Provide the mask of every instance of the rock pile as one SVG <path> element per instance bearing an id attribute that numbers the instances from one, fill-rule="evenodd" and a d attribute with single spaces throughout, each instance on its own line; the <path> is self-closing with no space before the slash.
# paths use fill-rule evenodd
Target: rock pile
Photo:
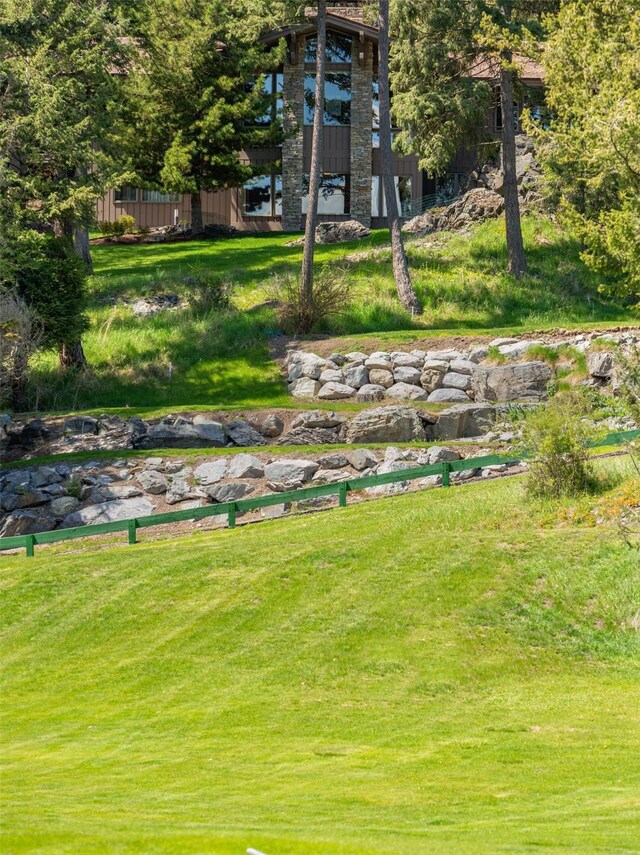
<path id="1" fill-rule="evenodd" d="M 418 236 L 424 236 L 439 231 L 458 231 L 466 228 L 471 224 L 495 218 L 501 215 L 504 210 L 504 199 L 496 192 L 482 188 L 477 188 L 468 191 L 459 199 L 445 207 L 432 209 L 409 220 L 403 227 L 403 231 Z"/>

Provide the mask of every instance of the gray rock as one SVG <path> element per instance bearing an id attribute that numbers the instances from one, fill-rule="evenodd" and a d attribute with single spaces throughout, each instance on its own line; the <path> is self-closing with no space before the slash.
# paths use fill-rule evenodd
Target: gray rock
<path id="1" fill-rule="evenodd" d="M 459 389 L 453 388 L 439 388 L 430 393 L 427 399 L 429 403 L 469 402 L 469 397 L 465 392 Z"/>
<path id="2" fill-rule="evenodd" d="M 475 363 L 473 361 L 466 359 L 456 359 L 451 362 L 450 367 L 450 371 L 460 374 L 467 375 L 471 375 L 475 367 Z"/>
<path id="3" fill-rule="evenodd" d="M 442 486 L 442 475 L 431 475 L 433 476 L 428 476 L 422 479 L 419 479 L 413 482 L 418 488 L 425 489 L 429 489 Z"/>
<path id="4" fill-rule="evenodd" d="M 349 476 L 349 474 L 341 470 L 329 469 L 319 469 L 314 475 L 312 479 L 314 483 L 336 483 L 347 480 Z"/>
<path id="5" fill-rule="evenodd" d="M 449 361 L 444 360 L 440 359 L 428 358 L 424 362 L 423 367 L 423 371 L 437 371 L 443 374 L 449 371 Z"/>
<path id="6" fill-rule="evenodd" d="M 293 397 L 302 398 L 312 398 L 317 396 L 322 386 L 319 381 L 304 377 L 296 380 L 289 385 L 289 392 Z"/>
<path id="7" fill-rule="evenodd" d="M 227 442 L 226 432 L 224 426 L 219 422 L 208 418 L 202 415 L 197 415 L 193 421 L 197 434 L 209 444 L 214 447 L 224 447 Z"/>
<path id="8" fill-rule="evenodd" d="M 404 383 L 418 385 L 420 382 L 421 371 L 416 367 L 400 365 L 394 368 L 393 376 L 396 383 Z"/>
<path id="9" fill-rule="evenodd" d="M 91 492 L 91 501 L 97 504 L 118 499 L 130 499 L 142 495 L 142 491 L 136 487 L 128 485 L 118 486 L 106 485 L 96 486 Z"/>
<path id="10" fill-rule="evenodd" d="M 606 379 L 610 379 L 614 370 L 614 358 L 611 352 L 591 350 L 587 352 L 587 370 L 591 376 Z"/>
<path id="11" fill-rule="evenodd" d="M 82 434 L 95 434 L 98 430 L 98 420 L 90 416 L 78 416 L 65 420 L 63 427 L 64 432 L 69 435 Z"/>
<path id="12" fill-rule="evenodd" d="M 344 454 L 338 453 L 334 453 L 330 454 L 326 454 L 319 457 L 317 461 L 319 465 L 322 469 L 337 469 L 344 468 L 350 465 L 350 461 Z"/>
<path id="13" fill-rule="evenodd" d="M 471 378 L 470 374 L 462 374 L 451 371 L 444 375 L 442 382 L 443 387 L 457 389 L 464 391 L 468 390 L 471 386 Z"/>
<path id="14" fill-rule="evenodd" d="M 329 382 L 343 383 L 345 378 L 342 370 L 336 369 L 325 369 L 321 374 L 319 379 L 322 384 Z"/>
<path id="15" fill-rule="evenodd" d="M 390 356 L 387 354 L 382 355 L 378 354 L 372 354 L 365 362 L 365 367 L 370 370 L 379 370 L 392 371 L 392 366 Z"/>
<path id="16" fill-rule="evenodd" d="M 428 400 L 428 395 L 421 387 L 402 382 L 398 382 L 386 390 L 385 396 L 389 398 L 424 401 Z"/>
<path id="17" fill-rule="evenodd" d="M 333 363 L 338 366 L 341 366 L 348 362 L 348 360 L 346 356 L 342 354 L 336 353 L 332 353 L 329 357 L 329 361 Z"/>
<path id="18" fill-rule="evenodd" d="M 410 367 L 418 370 L 422 369 L 424 361 L 424 357 L 417 356 L 411 353 L 395 352 L 391 354 L 392 358 L 394 374 L 395 375 L 396 370 L 401 367 Z"/>
<path id="19" fill-rule="evenodd" d="M 368 495 L 376 497 L 398 495 L 407 492 L 409 486 L 409 482 L 405 481 L 396 482 L 365 488 L 364 492 Z"/>
<path id="20" fill-rule="evenodd" d="M 274 438 L 280 436 L 284 429 L 284 423 L 281 418 L 274 414 L 269 414 L 263 419 L 261 426 L 261 432 L 264 437 Z"/>
<path id="21" fill-rule="evenodd" d="M 363 386 L 369 383 L 369 370 L 363 365 L 346 365 L 343 370 L 345 385 L 358 389 Z"/>
<path id="22" fill-rule="evenodd" d="M 266 445 L 266 439 L 246 421 L 241 419 L 236 419 L 226 424 L 226 430 L 229 437 L 237 446 L 244 447 L 252 447 Z"/>
<path id="23" fill-rule="evenodd" d="M 254 491 L 254 486 L 241 482 L 239 483 L 233 483 L 215 486 L 207 488 L 207 494 L 213 501 L 222 503 L 226 502 L 237 501 Z"/>
<path id="24" fill-rule="evenodd" d="M 215 460 L 198 465 L 193 473 L 196 480 L 201 486 L 207 486 L 218 483 L 225 477 L 227 470 L 227 458 L 221 457 Z"/>
<path id="25" fill-rule="evenodd" d="M 149 457 L 144 460 L 145 467 L 152 469 L 156 469 L 163 465 L 163 458 L 159 457 Z"/>
<path id="26" fill-rule="evenodd" d="M 411 461 L 407 461 L 400 459 L 393 460 L 389 460 L 382 463 L 377 467 L 376 474 L 381 475 L 396 472 L 405 471 L 409 469 L 416 468 L 417 464 Z"/>
<path id="27" fill-rule="evenodd" d="M 261 516 L 265 519 L 275 519 L 283 516 L 291 510 L 291 503 L 281 503 L 279 504 L 267 506 L 260 509 Z"/>
<path id="28" fill-rule="evenodd" d="M 311 428 L 299 427 L 281 436 L 274 444 L 278 446 L 307 445 L 335 444 L 338 440 L 338 428 Z"/>
<path id="29" fill-rule="evenodd" d="M 357 414 L 348 425 L 346 433 L 346 442 L 351 443 L 362 444 L 384 442 L 409 442 L 415 439 L 424 439 L 425 435 L 422 421 L 415 409 L 402 405 L 389 406 L 369 409 Z"/>
<path id="30" fill-rule="evenodd" d="M 472 387 L 477 402 L 495 401 L 502 402 L 518 400 L 530 400 L 539 401 L 547 398 L 547 386 L 553 376 L 552 370 L 546 363 L 539 361 L 533 361 L 492 367 L 482 366 L 476 366 L 472 376 Z"/>
<path id="31" fill-rule="evenodd" d="M 431 430 L 435 438 L 454 439 L 481 436 L 494 424 L 496 416 L 500 411 L 489 405 L 468 402 L 456 405 L 440 412 L 436 424 Z"/>
<path id="32" fill-rule="evenodd" d="M 79 505 L 79 501 L 77 498 L 70 496 L 64 496 L 54 499 L 50 504 L 49 508 L 54 517 L 59 520 L 64 518 L 76 510 Z"/>
<path id="33" fill-rule="evenodd" d="M 317 428 L 326 429 L 338 427 L 346 422 L 346 417 L 332 411 L 316 410 L 310 410 L 299 414 L 291 421 L 291 429 L 304 428 Z"/>
<path id="34" fill-rule="evenodd" d="M 441 386 L 446 372 L 442 369 L 432 368 L 424 370 L 420 377 L 420 384 L 426 392 L 430 393 Z"/>
<path id="35" fill-rule="evenodd" d="M 359 363 L 363 364 L 366 360 L 368 358 L 366 354 L 362 352 L 354 351 L 347 354 L 346 355 L 349 362 Z"/>
<path id="36" fill-rule="evenodd" d="M 177 425 L 158 424 L 150 426 L 146 434 L 132 436 L 132 443 L 135 448 L 147 449 L 160 448 L 196 448 L 209 447 L 216 444 L 216 440 L 210 440 L 201 434 L 202 425 L 181 424 Z"/>
<path id="37" fill-rule="evenodd" d="M 452 349 L 446 349 L 442 350 L 427 351 L 427 356 L 425 361 L 443 361 L 449 363 L 455 360 L 464 358 L 464 354 L 458 350 Z"/>
<path id="38" fill-rule="evenodd" d="M 99 524 L 130 519 L 141 516 L 151 515 L 155 510 L 155 505 L 146 498 L 131 498 L 110 501 L 96 505 L 90 505 L 68 515 L 63 522 L 63 527 L 72 527 L 93 524 Z"/>
<path id="39" fill-rule="evenodd" d="M 5 511 L 10 511 L 42 505 L 49 501 L 50 496 L 43 491 L 35 490 L 26 490 L 17 492 L 3 492 L 0 496 L 0 500 L 2 507 Z"/>
<path id="40" fill-rule="evenodd" d="M 308 483 L 319 468 L 318 464 L 312 460 L 300 459 L 280 459 L 272 462 L 265 466 L 265 475 L 269 482 L 286 483 Z"/>
<path id="41" fill-rule="evenodd" d="M 36 533 L 50 530 L 55 528 L 56 521 L 52 515 L 43 509 L 34 510 L 28 509 L 22 509 L 20 510 L 15 510 L 6 517 L 2 522 L 0 526 L 0 537 L 10 537 Z"/>
<path id="42" fill-rule="evenodd" d="M 323 386 L 318 393 L 318 398 L 324 400 L 338 400 L 353 397 L 356 393 L 356 388 L 341 383 L 329 382 Z"/>
<path id="43" fill-rule="evenodd" d="M 204 490 L 197 489 L 190 484 L 185 476 L 177 474 L 172 477 L 167 491 L 165 495 L 165 501 L 169 504 L 174 504 L 182 502 L 189 499 L 198 499 L 205 495 Z"/>
<path id="44" fill-rule="evenodd" d="M 301 351 L 291 351 L 286 361 L 288 376 L 290 381 L 295 381 L 304 378 L 318 380 L 322 372 L 326 367 L 327 361 L 313 353 L 308 353 Z"/>
<path id="45" fill-rule="evenodd" d="M 348 453 L 348 458 L 353 468 L 360 472 L 373 467 L 377 466 L 377 459 L 374 453 L 367 449 L 357 449 Z"/>
<path id="46" fill-rule="evenodd" d="M 380 385 L 372 384 L 366 384 L 359 389 L 356 395 L 356 401 L 362 403 L 376 402 L 384 399 L 385 395 L 385 387 Z"/>
<path id="47" fill-rule="evenodd" d="M 455 483 L 458 482 L 463 482 L 472 479 L 480 474 L 481 469 L 469 469 L 465 470 L 462 470 L 458 472 L 452 472 L 450 476 L 451 482 Z"/>
<path id="48" fill-rule="evenodd" d="M 149 494 L 156 495 L 166 493 L 168 488 L 168 478 L 162 473 L 153 469 L 146 469 L 137 476 L 143 490 Z"/>
<path id="49" fill-rule="evenodd" d="M 459 452 L 454 450 L 438 446 L 431 446 L 426 452 L 426 465 L 432 465 L 448 461 L 460 460 L 461 456 Z"/>
<path id="50" fill-rule="evenodd" d="M 477 345 L 472 348 L 469 353 L 468 358 L 469 361 L 477 364 L 481 362 L 487 358 L 489 349 L 488 345 Z"/>
<path id="51" fill-rule="evenodd" d="M 386 369 L 375 368 L 369 370 L 369 380 L 371 384 L 379 385 L 389 389 L 394 383 L 394 376 L 392 372 Z"/>
<path id="52" fill-rule="evenodd" d="M 498 347 L 500 353 L 510 359 L 520 359 L 531 347 L 544 344 L 542 341 L 531 341 L 523 340 L 504 344 Z"/>
<path id="53" fill-rule="evenodd" d="M 251 454 L 241 453 L 242 454 L 233 455 L 230 461 L 228 473 L 228 477 L 233 478 L 262 478 L 264 475 L 264 467 L 260 459 Z"/>
<path id="54" fill-rule="evenodd" d="M 55 483 L 48 486 L 42 488 L 43 492 L 52 499 L 65 495 L 65 491 L 61 484 Z"/>

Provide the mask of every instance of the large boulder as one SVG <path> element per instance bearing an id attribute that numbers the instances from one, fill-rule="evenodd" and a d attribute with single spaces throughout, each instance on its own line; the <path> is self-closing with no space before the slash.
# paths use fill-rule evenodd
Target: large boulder
<path id="1" fill-rule="evenodd" d="M 321 383 L 317 380 L 305 377 L 302 377 L 289 384 L 289 392 L 293 397 L 304 398 L 312 398 L 317 396 L 322 387 Z"/>
<path id="2" fill-rule="evenodd" d="M 365 384 L 357 392 L 356 397 L 356 401 L 362 403 L 371 403 L 383 400 L 385 396 L 385 387 L 378 384 Z"/>
<path id="3" fill-rule="evenodd" d="M 240 500 L 253 491 L 254 487 L 246 483 L 240 482 L 214 486 L 207 489 L 207 494 L 212 501 L 222 503 Z"/>
<path id="4" fill-rule="evenodd" d="M 214 447 L 225 447 L 227 440 L 225 429 L 221 423 L 203 415 L 198 415 L 193 419 L 193 424 L 198 435 L 209 444 Z"/>
<path id="5" fill-rule="evenodd" d="M 168 479 L 163 473 L 153 469 L 146 469 L 138 475 L 138 480 L 144 492 L 154 495 L 158 495 L 166 492 L 168 488 Z"/>
<path id="6" fill-rule="evenodd" d="M 280 459 L 272 462 L 265 466 L 265 474 L 271 489 L 283 489 L 294 488 L 311 480 L 316 471 L 319 469 L 319 465 L 315 462 L 311 460 L 301 459 Z"/>
<path id="7" fill-rule="evenodd" d="M 301 445 L 312 445 L 333 444 L 339 441 L 339 428 L 315 428 L 297 427 L 278 438 L 274 444 L 278 446 Z"/>
<path id="8" fill-rule="evenodd" d="M 410 220 L 403 227 L 403 231 L 418 235 L 424 235 L 439 231 L 462 229 L 473 223 L 480 222 L 500 216 L 504 210 L 504 198 L 492 190 L 481 188 L 475 188 L 467 192 L 459 199 L 444 208 L 433 209 Z"/>
<path id="9" fill-rule="evenodd" d="M 476 402 L 536 401 L 544 400 L 547 396 L 547 387 L 553 376 L 552 370 L 546 363 L 539 361 L 532 361 L 498 366 L 494 367 L 486 366 L 476 366 L 472 376 L 472 387 Z"/>
<path id="10" fill-rule="evenodd" d="M 328 244 L 358 240 L 368 237 L 371 233 L 370 229 L 366 227 L 356 220 L 349 220 L 338 222 L 327 222 L 319 223 L 316 228 L 316 241 L 320 244 Z"/>
<path id="11" fill-rule="evenodd" d="M 369 369 L 369 380 L 371 384 L 379 385 L 389 389 L 394 383 L 394 375 L 391 370 L 379 368 Z"/>
<path id="12" fill-rule="evenodd" d="M 344 382 L 345 384 L 354 388 L 357 389 L 369 383 L 369 370 L 363 365 L 348 365 L 343 368 Z"/>
<path id="13" fill-rule="evenodd" d="M 604 379 L 610 379 L 614 370 L 614 362 L 613 353 L 606 351 L 592 350 L 587 353 L 587 370 L 591 376 Z"/>
<path id="14" fill-rule="evenodd" d="M 134 448 L 145 449 L 168 448 L 200 448 L 220 445 L 217 439 L 211 440 L 201 434 L 202 425 L 195 425 L 184 423 L 171 425 L 162 423 L 149 427 L 146 433 L 132 436 L 132 443 Z"/>
<path id="15" fill-rule="evenodd" d="M 462 390 L 455 388 L 437 388 L 429 394 L 427 399 L 429 403 L 442 403 L 465 402 L 469 401 L 469 396 Z"/>
<path id="16" fill-rule="evenodd" d="M 10 537 L 36 533 L 50 530 L 55 528 L 56 522 L 55 517 L 43 509 L 40 508 L 35 510 L 29 509 L 16 510 L 9 514 L 2 522 L 0 526 L 0 537 Z"/>
<path id="17" fill-rule="evenodd" d="M 429 396 L 420 386 L 414 385 L 404 382 L 397 382 L 385 391 L 385 397 L 406 400 L 411 400 L 426 401 Z"/>
<path id="18" fill-rule="evenodd" d="M 246 421 L 242 419 L 236 419 L 226 424 L 226 431 L 229 437 L 236 446 L 245 447 L 250 447 L 264 445 L 266 444 L 266 439 Z"/>
<path id="19" fill-rule="evenodd" d="M 293 418 L 291 425 L 292 430 L 300 428 L 311 429 L 329 429 L 339 427 L 346 422 L 346 417 L 333 411 L 321 410 L 316 409 L 302 412 Z"/>
<path id="20" fill-rule="evenodd" d="M 318 380 L 325 368 L 329 367 L 326 360 L 312 353 L 294 350 L 290 352 L 286 360 L 287 374 L 290 382 L 304 377 L 309 378 L 314 380 Z"/>
<path id="21" fill-rule="evenodd" d="M 420 383 L 421 371 L 420 369 L 409 366 L 405 366 L 399 365 L 394 368 L 393 375 L 396 383 L 405 383 L 413 385 L 417 385 Z"/>
<path id="22" fill-rule="evenodd" d="M 437 423 L 429 428 L 429 433 L 433 438 L 456 439 L 480 436 L 490 430 L 500 409 L 489 405 L 468 402 L 457 404 L 438 413 Z"/>
<path id="23" fill-rule="evenodd" d="M 229 465 L 228 476 L 231 478 L 260 478 L 264 476 L 264 467 L 260 459 L 253 455 L 245 453 L 237 454 L 232 457 Z"/>
<path id="24" fill-rule="evenodd" d="M 97 433 L 99 424 L 98 419 L 90 416 L 77 416 L 66 420 L 64 423 L 63 428 L 64 432 L 69 435 L 80 434 L 93 434 Z"/>
<path id="25" fill-rule="evenodd" d="M 225 477 L 227 470 L 227 459 L 223 457 L 214 460 L 200 464 L 194 471 L 194 477 L 199 484 L 206 486 L 217 483 Z"/>
<path id="26" fill-rule="evenodd" d="M 131 519 L 137 517 L 151 515 L 155 510 L 154 504 L 146 498 L 132 498 L 110 501 L 96 505 L 90 505 L 68 515 L 63 522 L 63 528 L 94 524 L 98 524 Z"/>
<path id="27" fill-rule="evenodd" d="M 342 383 L 332 382 L 324 384 L 317 395 L 320 400 L 338 400 L 353 397 L 356 393 L 356 389 L 353 387 Z"/>
<path id="28" fill-rule="evenodd" d="M 356 415 L 348 425 L 346 432 L 346 442 L 360 444 L 384 442 L 409 442 L 416 439 L 421 440 L 425 438 L 425 434 L 422 420 L 415 409 L 401 405 L 388 406 L 368 409 Z"/>

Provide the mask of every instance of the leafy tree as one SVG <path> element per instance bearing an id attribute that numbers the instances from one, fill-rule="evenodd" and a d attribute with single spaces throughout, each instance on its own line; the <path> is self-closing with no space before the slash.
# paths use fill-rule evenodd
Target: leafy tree
<path id="1" fill-rule="evenodd" d="M 80 295 L 82 278 L 70 262 L 61 263 L 76 238 L 76 246 L 87 251 L 86 230 L 94 222 L 96 201 L 118 180 L 119 172 L 114 132 L 121 99 L 122 73 L 127 64 L 127 47 L 122 37 L 126 29 L 119 3 L 109 0 L 28 0 L 3 3 L 0 10 L 0 277 L 15 283 L 48 325 L 53 321 L 46 303 L 65 305 L 55 332 L 45 336 L 48 346 L 58 346 L 62 364 L 85 364 L 79 335 L 84 325 Z M 32 264 L 37 264 L 51 294 L 27 286 Z M 52 230 L 58 235 L 59 246 L 45 233 Z"/>
<path id="2" fill-rule="evenodd" d="M 560 214 L 585 245 L 584 259 L 593 268 L 607 273 L 616 283 L 614 289 L 620 295 L 640 298 L 640 6 L 636 0 L 573 0 L 564 4 L 558 15 L 549 21 L 550 35 L 544 54 L 548 106 L 552 118 L 548 129 L 532 126 L 532 131 L 538 140 L 540 156 L 548 177 L 551 196 L 558 204 Z"/>
<path id="3" fill-rule="evenodd" d="M 191 195 L 192 227 L 194 233 L 202 232 L 201 192 L 240 186 L 260 171 L 237 157 L 242 150 L 278 144 L 280 137 L 280 122 L 260 125 L 259 121 L 269 110 L 274 99 L 264 93 L 261 74 L 276 68 L 281 59 L 280 50 L 266 50 L 259 37 L 268 18 L 268 5 L 257 3 L 250 6 L 238 0 L 158 0 L 146 7 L 140 16 L 139 27 L 138 56 L 129 73 L 127 85 L 131 112 L 122 132 L 123 147 L 130 157 L 132 166 L 144 182 L 167 190 Z M 246 85 L 256 79 L 256 85 Z"/>
<path id="4" fill-rule="evenodd" d="M 393 22 L 397 32 L 392 55 L 392 82 L 394 93 L 394 113 L 402 129 L 397 143 L 401 149 L 419 154 L 421 167 L 431 173 L 442 173 L 461 143 L 477 143 L 492 96 L 490 83 L 473 78 L 472 70 L 487 61 L 495 71 L 500 87 L 502 114 L 505 118 L 502 131 L 502 157 L 509 270 L 517 277 L 526 271 L 515 164 L 515 125 L 506 118 L 512 115 L 519 68 L 513 57 L 520 52 L 529 54 L 536 49 L 536 40 L 542 36 L 541 18 L 544 11 L 553 11 L 559 0 L 400 0 L 394 6 Z"/>

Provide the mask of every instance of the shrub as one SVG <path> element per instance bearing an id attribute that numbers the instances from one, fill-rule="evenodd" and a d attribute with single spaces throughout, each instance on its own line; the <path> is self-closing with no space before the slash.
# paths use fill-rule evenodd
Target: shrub
<path id="1" fill-rule="evenodd" d="M 232 287 L 230 282 L 222 277 L 202 271 L 198 271 L 193 274 L 184 277 L 181 282 L 186 288 L 188 302 L 193 313 L 200 316 L 209 314 L 213 312 L 220 312 L 228 310 L 231 304 L 231 295 Z"/>
<path id="2" fill-rule="evenodd" d="M 136 231 L 136 219 L 131 215 L 123 214 L 114 221 L 99 221 L 98 226 L 100 231 L 103 236 L 108 237 L 114 236 L 119 237 Z"/>
<path id="3" fill-rule="evenodd" d="M 19 410 L 25 407 L 25 391 L 28 375 L 28 364 L 29 358 L 39 345 L 42 337 L 42 329 L 35 314 L 14 289 L 0 288 L 0 407 L 11 406 Z"/>
<path id="4" fill-rule="evenodd" d="M 311 332 L 316 325 L 323 321 L 339 315 L 348 307 L 351 297 L 345 270 L 339 267 L 324 267 L 315 278 L 310 304 L 301 299 L 299 278 L 290 275 L 275 276 L 267 290 L 268 296 L 277 303 L 279 323 L 285 331 L 295 334 L 305 334 Z"/>
<path id="5" fill-rule="evenodd" d="M 560 392 L 545 406 L 539 408 L 528 417 L 524 425 L 523 443 L 531 455 L 529 474 L 527 480 L 527 491 L 530 496 L 541 498 L 557 498 L 561 496 L 572 496 L 589 491 L 595 486 L 595 478 L 588 453 L 589 444 L 594 438 L 594 429 L 591 422 L 586 419 L 587 405 L 580 395 L 570 392 Z"/>
<path id="6" fill-rule="evenodd" d="M 98 222 L 98 227 L 101 233 L 104 237 L 108 237 L 112 236 L 115 232 L 115 222 L 107 220 Z"/>

